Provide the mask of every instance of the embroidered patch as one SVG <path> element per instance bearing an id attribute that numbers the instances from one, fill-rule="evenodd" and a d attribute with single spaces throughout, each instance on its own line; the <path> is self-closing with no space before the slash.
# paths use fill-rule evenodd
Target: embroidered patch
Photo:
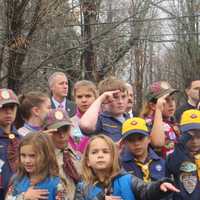
<path id="1" fill-rule="evenodd" d="M 8 91 L 7 90 L 3 90 L 1 93 L 1 97 L 4 99 L 9 99 L 10 97 L 10 95 Z"/>
<path id="2" fill-rule="evenodd" d="M 160 172 L 162 170 L 162 166 L 159 164 L 155 166 L 155 169 Z"/>
<path id="3" fill-rule="evenodd" d="M 190 194 L 195 190 L 197 183 L 197 177 L 193 175 L 190 173 L 182 173 L 180 176 L 180 180 L 182 183 L 186 191 Z"/>
<path id="4" fill-rule="evenodd" d="M 10 134 L 8 135 L 9 139 L 14 139 L 15 137 L 15 135 L 14 134 Z"/>
<path id="5" fill-rule="evenodd" d="M 57 120 L 62 120 L 64 117 L 63 113 L 60 111 L 56 111 L 54 115 Z"/>
<path id="6" fill-rule="evenodd" d="M 182 163 L 180 167 L 180 171 L 185 172 L 193 172 L 197 170 L 197 168 L 195 164 L 191 162 L 187 161 L 186 161 Z"/>
<path id="7" fill-rule="evenodd" d="M 130 123 L 134 126 L 138 124 L 136 121 L 133 121 Z"/>
<path id="8" fill-rule="evenodd" d="M 196 114 L 192 114 L 190 117 L 193 119 L 197 118 L 198 116 Z"/>

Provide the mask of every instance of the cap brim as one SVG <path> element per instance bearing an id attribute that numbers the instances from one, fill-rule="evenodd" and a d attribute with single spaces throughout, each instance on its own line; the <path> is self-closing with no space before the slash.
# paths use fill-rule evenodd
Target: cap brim
<path id="1" fill-rule="evenodd" d="M 1 109 L 4 105 L 9 104 L 15 104 L 19 105 L 19 102 L 16 100 L 17 101 L 13 100 L 7 100 L 5 101 L 1 103 L 0 102 L 0 107 Z"/>
<path id="2" fill-rule="evenodd" d="M 177 92 L 179 92 L 179 90 L 171 88 L 169 89 L 168 89 L 156 97 L 157 99 L 163 96 L 167 95 L 168 96 L 173 94 Z"/>
<path id="3" fill-rule="evenodd" d="M 133 135 L 134 137 L 134 135 L 138 135 L 149 136 L 149 133 L 145 131 L 139 130 L 133 130 L 135 131 L 131 130 L 122 135 L 122 140 L 127 139 L 125 138 L 129 137 Z"/>
<path id="4" fill-rule="evenodd" d="M 193 124 L 182 125 L 180 128 L 180 129 L 182 133 L 192 130 L 197 130 L 195 129 L 200 130 L 200 124 L 198 123 L 191 123 Z"/>
<path id="5" fill-rule="evenodd" d="M 47 126 L 47 129 L 57 129 L 67 125 L 70 126 L 72 125 L 72 122 L 62 121 L 58 122 L 57 122 L 49 126 Z"/>

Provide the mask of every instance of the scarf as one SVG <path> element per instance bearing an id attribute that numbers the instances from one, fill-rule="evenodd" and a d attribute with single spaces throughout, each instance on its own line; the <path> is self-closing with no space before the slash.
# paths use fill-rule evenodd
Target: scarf
<path id="1" fill-rule="evenodd" d="M 143 174 L 143 181 L 146 182 L 146 183 L 151 181 L 150 174 L 150 172 L 149 167 L 152 161 L 153 160 L 150 160 L 146 163 L 145 164 L 140 162 L 141 161 L 135 160 L 136 164 L 140 167 Z"/>
<path id="2" fill-rule="evenodd" d="M 11 133 L 7 135 L 4 136 L 9 139 L 9 141 L 7 149 L 7 156 L 9 165 L 12 171 L 12 172 L 16 172 L 16 170 L 18 162 L 18 158 L 17 151 L 18 153 L 18 148 L 20 141 L 16 136 L 15 134 Z"/>
<path id="3" fill-rule="evenodd" d="M 75 183 L 78 183 L 80 179 L 80 176 L 77 171 L 72 160 L 72 155 L 70 155 L 74 153 L 69 149 L 65 148 L 67 149 L 64 149 L 63 154 L 63 169 L 66 175 L 70 177 Z"/>
<path id="4" fill-rule="evenodd" d="M 195 163 L 197 167 L 197 172 L 199 180 L 200 180 L 200 154 L 198 154 L 194 156 L 195 158 Z"/>

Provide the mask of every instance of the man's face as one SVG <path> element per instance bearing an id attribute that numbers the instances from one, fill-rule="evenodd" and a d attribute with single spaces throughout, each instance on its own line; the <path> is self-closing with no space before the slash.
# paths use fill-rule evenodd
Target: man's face
<path id="1" fill-rule="evenodd" d="M 200 84 L 200 80 L 195 80 L 197 81 L 193 81 L 191 84 L 191 87 L 188 89 L 186 91 L 187 94 L 189 99 L 191 99 L 194 103 L 198 103 L 199 102 L 199 98 Z"/>
<path id="2" fill-rule="evenodd" d="M 11 125 L 14 121 L 16 117 L 17 105 L 13 103 L 9 103 L 11 104 L 6 104 L 2 106 L 4 107 L 0 108 L 0 124 L 2 127 L 6 127 Z"/>
<path id="3" fill-rule="evenodd" d="M 68 92 L 68 81 L 66 76 L 62 75 L 56 75 L 58 76 L 54 77 L 53 83 L 50 89 L 51 89 L 52 92 L 54 97 L 63 98 L 67 96 Z"/>
<path id="4" fill-rule="evenodd" d="M 131 86 L 129 86 L 128 88 L 127 86 L 128 92 L 128 101 L 127 108 L 127 112 L 133 109 L 133 90 Z"/>

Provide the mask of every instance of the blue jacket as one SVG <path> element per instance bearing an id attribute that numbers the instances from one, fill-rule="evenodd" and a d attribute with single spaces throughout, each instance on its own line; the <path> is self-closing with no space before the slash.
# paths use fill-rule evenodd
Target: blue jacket
<path id="1" fill-rule="evenodd" d="M 186 146 L 185 145 L 190 138 L 192 136 L 190 136 L 186 134 L 182 134 L 180 142 L 176 144 L 174 152 L 168 156 L 166 162 L 166 166 L 167 176 L 173 176 L 175 181 L 176 187 L 180 189 L 181 193 L 174 193 L 173 196 L 173 200 L 199 200 L 200 198 L 200 181 L 197 174 L 197 171 L 193 170 L 188 170 L 192 164 L 196 165 L 195 164 L 194 160 L 190 157 L 189 152 Z"/>
<path id="2" fill-rule="evenodd" d="M 84 183 L 82 182 L 77 185 L 74 200 L 105 200 L 105 195 L 112 195 L 121 197 L 122 200 L 159 200 L 162 198 L 166 197 L 171 193 L 169 192 L 161 192 L 160 189 L 160 185 L 164 182 L 168 182 L 169 180 L 165 178 L 162 179 L 158 181 L 147 184 L 145 183 L 140 179 L 127 173 L 123 172 L 121 173 L 115 177 L 111 183 L 111 187 L 106 188 L 110 192 L 107 194 L 105 194 L 105 189 L 99 184 L 88 186 Z"/>
<path id="3" fill-rule="evenodd" d="M 48 198 L 48 200 L 55 200 L 57 189 L 57 187 L 60 182 L 60 177 L 49 177 L 47 178 L 34 186 L 35 189 L 47 189 L 49 193 Z M 15 180 L 13 184 L 13 193 L 12 195 L 17 197 L 18 194 L 19 196 L 22 192 L 26 192 L 31 185 L 30 184 L 30 179 L 28 177 L 24 177 L 23 179 L 19 181 Z"/>
<path id="4" fill-rule="evenodd" d="M 95 132 L 98 133 L 102 133 L 113 139 L 115 142 L 120 140 L 122 136 L 121 132 L 122 124 L 124 122 L 120 122 L 117 118 L 115 118 L 107 112 L 102 112 L 99 116 L 97 121 L 96 128 Z M 129 116 L 128 114 L 124 114 L 124 116 L 125 120 L 129 118 Z"/>
<path id="5" fill-rule="evenodd" d="M 7 189 L 8 185 L 10 179 L 13 174 L 13 173 L 8 162 L 7 153 L 8 144 L 10 143 L 10 139 L 4 135 L 4 133 L 3 129 L 0 128 L 0 161 L 4 161 L 2 162 L 4 163 L 1 169 L 0 175 L 2 178 L 2 183 L 0 183 L 2 187 L 0 190 L 0 200 L 4 200 L 4 196 Z M 17 132 L 17 130 L 13 127 L 11 132 L 19 139 L 21 138 Z"/>
<path id="6" fill-rule="evenodd" d="M 165 161 L 160 157 L 150 148 L 149 149 L 149 154 L 148 152 L 149 159 L 152 159 L 152 161 L 150 164 L 150 173 L 151 181 L 155 181 L 165 177 Z M 141 170 L 139 166 L 134 162 L 134 157 L 132 153 L 127 149 L 126 149 L 122 152 L 121 156 L 121 160 L 123 168 L 130 173 L 142 179 L 143 179 L 143 175 Z"/>
<path id="7" fill-rule="evenodd" d="M 113 180 L 111 188 L 112 192 L 112 195 L 116 196 L 120 196 L 122 200 L 135 200 L 135 197 L 131 187 L 132 183 L 131 184 L 132 178 L 133 177 L 129 174 L 125 174 L 127 175 L 118 176 Z M 84 183 L 82 182 L 78 184 L 77 188 L 78 188 L 83 191 L 85 191 L 85 196 L 83 197 L 82 195 L 82 199 L 86 200 L 90 200 L 94 199 L 98 196 L 99 199 L 104 198 L 104 192 L 103 188 L 99 185 L 92 186 L 88 188 L 84 187 Z M 101 196 L 103 197 L 100 197 Z"/>

